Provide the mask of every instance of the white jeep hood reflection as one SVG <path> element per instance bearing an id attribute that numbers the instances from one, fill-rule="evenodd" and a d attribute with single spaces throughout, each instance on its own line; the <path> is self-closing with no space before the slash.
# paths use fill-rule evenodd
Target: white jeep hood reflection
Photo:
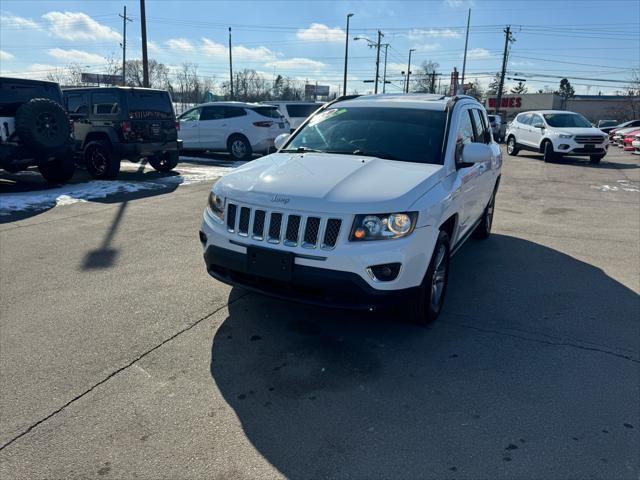
<path id="1" fill-rule="evenodd" d="M 440 165 L 395 161 L 363 156 L 317 153 L 276 153 L 248 163 L 223 177 L 216 186 L 215 192 L 230 199 L 273 209 L 287 209 L 311 212 L 352 213 L 385 213 L 397 210 L 399 205 L 409 208 L 417 199 L 438 183 L 444 169 Z"/>

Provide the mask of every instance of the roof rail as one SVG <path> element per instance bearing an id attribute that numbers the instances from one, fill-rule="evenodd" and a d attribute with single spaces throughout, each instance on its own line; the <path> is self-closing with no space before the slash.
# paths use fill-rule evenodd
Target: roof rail
<path id="1" fill-rule="evenodd" d="M 447 104 L 447 108 L 451 108 L 457 101 L 467 99 L 473 100 L 477 102 L 479 101 L 474 97 L 469 95 L 459 94 L 457 94 L 450 98 L 450 99 Z"/>

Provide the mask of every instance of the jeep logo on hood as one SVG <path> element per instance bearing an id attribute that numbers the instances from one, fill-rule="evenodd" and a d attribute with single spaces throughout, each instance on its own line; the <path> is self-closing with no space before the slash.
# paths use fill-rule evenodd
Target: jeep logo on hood
<path id="1" fill-rule="evenodd" d="M 290 202 L 290 198 L 284 197 L 278 194 L 276 194 L 271 198 L 271 202 L 276 203 L 281 203 L 284 205 L 288 204 Z"/>

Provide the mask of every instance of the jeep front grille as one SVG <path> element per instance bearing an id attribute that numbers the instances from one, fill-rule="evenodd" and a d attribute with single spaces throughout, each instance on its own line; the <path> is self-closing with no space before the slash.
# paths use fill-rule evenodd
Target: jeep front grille
<path id="1" fill-rule="evenodd" d="M 301 246 L 309 249 L 320 248 L 329 250 L 335 248 L 341 231 L 342 219 L 334 218 L 324 218 L 317 216 L 308 216 L 296 213 L 287 214 L 280 212 L 272 212 L 262 209 L 254 209 L 248 206 L 238 204 L 234 202 L 228 202 L 226 215 L 228 232 L 244 237 L 251 236 L 254 240 L 261 241 L 265 240 L 269 243 L 276 244 L 281 244 L 287 247 Z"/>
<path id="2" fill-rule="evenodd" d="M 600 144 L 604 142 L 605 138 L 604 136 L 598 135 L 578 135 L 576 136 L 575 137 L 575 142 L 581 144 Z"/>

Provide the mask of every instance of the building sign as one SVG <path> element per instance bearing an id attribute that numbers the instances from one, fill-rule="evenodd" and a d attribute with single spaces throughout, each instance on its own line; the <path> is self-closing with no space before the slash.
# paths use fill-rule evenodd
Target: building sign
<path id="1" fill-rule="evenodd" d="M 330 88 L 328 85 L 324 85 L 306 84 L 305 87 L 305 97 L 324 96 L 328 96 L 330 92 Z"/>
<path id="2" fill-rule="evenodd" d="M 522 107 L 522 97 L 507 97 L 503 96 L 501 99 L 501 108 L 505 108 L 518 109 Z M 496 97 L 490 97 L 487 102 L 489 108 L 496 108 L 497 99 Z"/>
<path id="3" fill-rule="evenodd" d="M 81 73 L 81 81 L 84 83 L 93 83 L 113 85 L 122 85 L 122 75 L 113 75 L 90 73 Z"/>

